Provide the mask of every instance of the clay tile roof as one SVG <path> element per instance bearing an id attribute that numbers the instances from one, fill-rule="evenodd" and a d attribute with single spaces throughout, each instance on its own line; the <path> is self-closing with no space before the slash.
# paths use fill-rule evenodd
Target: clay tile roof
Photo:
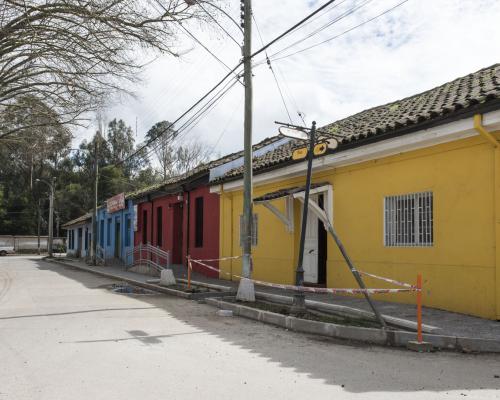
<path id="1" fill-rule="evenodd" d="M 496 109 L 500 108 L 500 64 L 496 64 L 426 91 L 394 102 L 368 109 L 320 128 L 321 131 L 325 131 L 340 137 L 338 151 L 352 144 L 362 145 L 370 143 L 374 140 L 381 140 L 394 135 L 409 133 L 420 129 L 432 123 L 443 123 L 466 112 L 477 112 L 489 105 Z M 293 140 L 269 152 L 254 159 L 254 171 L 261 171 L 286 162 L 291 162 L 293 150 L 299 146 L 299 142 Z M 213 183 L 228 180 L 235 179 L 243 173 L 243 166 L 228 171 L 225 175 L 216 179 Z"/>
<path id="2" fill-rule="evenodd" d="M 147 194 L 159 191 L 169 185 L 181 184 L 193 177 L 209 171 L 210 169 L 226 163 L 239 158 L 243 156 L 243 151 L 238 151 L 212 161 L 205 163 L 199 165 L 183 174 L 172 177 L 164 181 L 126 194 L 126 199 L 132 199 L 147 195 Z M 267 145 L 275 142 L 281 139 L 281 136 L 275 136 L 267 138 L 252 146 L 254 151 L 259 149 Z"/>

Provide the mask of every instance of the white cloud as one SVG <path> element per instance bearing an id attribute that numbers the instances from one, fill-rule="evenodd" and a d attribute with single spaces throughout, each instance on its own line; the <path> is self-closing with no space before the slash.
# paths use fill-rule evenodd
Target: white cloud
<path id="1" fill-rule="evenodd" d="M 322 125 L 370 107 L 382 104 L 415 94 L 500 61 L 500 2 L 493 0 L 410 0 L 390 13 L 334 40 L 292 57 L 274 62 L 274 67 L 294 120 L 298 123 L 297 108 L 306 114 L 307 124 L 314 119 Z M 194 49 L 179 59 L 164 57 L 150 64 L 144 72 L 145 82 L 135 89 L 139 99 L 127 98 L 107 111 L 108 118 L 121 118 L 135 128 L 136 116 L 138 123 L 138 140 L 142 139 L 148 128 L 160 120 L 174 120 L 228 71 L 189 38 L 183 38 L 184 47 Z M 185 138 L 202 139 L 213 146 L 227 126 L 226 131 L 214 152 L 221 154 L 241 149 L 243 138 L 242 86 L 237 84 L 215 109 L 204 118 Z M 338 6 L 269 49 L 269 55 L 276 52 L 356 5 L 366 4 L 358 10 L 304 43 L 293 47 L 290 52 L 335 36 L 397 4 L 400 0 L 340 0 Z M 266 65 L 261 65 L 254 70 L 254 142 L 276 133 L 275 120 L 288 120 L 273 78 Z M 255 16 L 265 41 L 269 41 L 319 6 L 323 1 L 285 0 L 253 0 Z M 235 43 L 214 28 L 202 29 L 198 26 L 191 26 L 190 30 L 229 66 L 235 65 L 242 56 Z M 229 9 L 235 20 L 239 19 L 239 1 L 232 0 Z M 233 24 L 222 19 L 224 25 L 240 41 L 241 35 Z M 262 46 L 254 28 L 253 49 Z"/>

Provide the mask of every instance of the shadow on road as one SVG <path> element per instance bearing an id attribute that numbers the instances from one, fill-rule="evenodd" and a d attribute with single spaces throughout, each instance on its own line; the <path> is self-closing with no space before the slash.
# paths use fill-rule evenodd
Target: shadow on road
<path id="1" fill-rule="evenodd" d="M 385 391 L 390 392 L 413 392 L 423 390 L 441 392 L 455 390 L 500 389 L 500 379 L 495 377 L 500 375 L 500 355 L 492 354 L 480 354 L 476 355 L 442 352 L 427 354 L 412 353 L 403 349 L 395 349 L 364 345 L 297 333 L 242 318 L 226 318 L 216 316 L 215 309 L 209 306 L 178 298 L 159 295 L 161 296 L 142 296 L 134 298 L 138 305 L 137 309 L 159 308 L 191 327 L 193 331 L 179 334 L 184 335 L 210 334 L 231 345 L 245 349 L 271 363 L 277 363 L 283 368 L 290 368 L 299 373 L 304 373 L 313 379 L 321 379 L 328 385 L 342 386 L 346 391 L 357 393 Z M 39 270 L 55 272 L 67 278 L 74 280 L 91 289 L 106 290 L 98 287 L 112 281 L 74 268 L 51 264 L 42 260 L 36 260 Z M 173 335 L 149 336 L 146 332 L 135 330 L 126 332 L 129 337 L 73 342 L 78 343 L 138 340 L 148 344 L 157 344 Z"/>

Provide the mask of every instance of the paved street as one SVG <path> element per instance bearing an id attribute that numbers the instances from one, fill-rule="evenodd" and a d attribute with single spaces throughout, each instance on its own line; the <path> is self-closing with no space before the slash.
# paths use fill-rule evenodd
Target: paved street
<path id="1" fill-rule="evenodd" d="M 500 398 L 500 355 L 472 355 L 451 353 L 417 354 L 402 350 L 355 345 L 290 332 L 245 319 L 216 317 L 214 309 L 204 304 L 163 296 L 132 296 L 116 294 L 103 287 L 113 281 L 83 272 L 45 262 L 36 257 L 1 257 L 0 265 L 0 399 L 142 399 L 252 399 L 329 398 L 342 399 L 359 398 L 382 399 L 455 399 L 465 397 L 472 399 Z"/>

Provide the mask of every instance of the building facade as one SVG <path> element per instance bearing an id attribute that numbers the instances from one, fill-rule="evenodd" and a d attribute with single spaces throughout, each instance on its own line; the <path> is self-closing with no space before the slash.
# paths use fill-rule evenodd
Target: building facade
<path id="1" fill-rule="evenodd" d="M 62 229 L 65 229 L 67 233 L 66 235 L 67 253 L 68 257 L 83 258 L 90 257 L 91 252 L 92 226 L 92 213 L 88 213 L 81 216 L 62 225 Z"/>
<path id="2" fill-rule="evenodd" d="M 135 246 L 149 244 L 170 253 L 171 263 L 186 265 L 186 259 L 188 255 L 195 259 L 218 259 L 219 249 L 219 196 L 210 192 L 208 185 L 208 168 L 203 169 L 179 178 L 175 178 L 164 184 L 136 195 L 134 202 L 137 207 L 137 229 L 134 240 Z M 204 270 L 207 276 L 218 276 L 212 271 Z M 218 263 L 214 262 L 213 266 L 218 269 Z M 192 265 L 195 270 L 200 268 L 196 265 Z"/>
<path id="3" fill-rule="evenodd" d="M 97 240 L 98 244 L 103 250 L 104 259 L 108 262 L 115 260 L 129 265 L 133 259 L 132 252 L 134 244 L 134 205 L 132 199 L 125 199 L 123 207 L 116 211 L 112 212 L 105 206 L 98 209 L 97 227 Z"/>
<path id="4" fill-rule="evenodd" d="M 339 141 L 338 148 L 316 158 L 313 164 L 313 188 L 310 195 L 316 210 L 309 210 L 306 232 L 304 266 L 306 284 L 330 287 L 358 287 L 334 241 L 327 233 L 318 215 L 324 215 L 335 228 L 358 270 L 415 284 L 417 274 L 422 273 L 424 284 L 424 305 L 492 319 L 500 318 L 500 65 L 495 65 L 421 94 L 360 113 L 322 128 Z M 292 141 L 255 159 L 254 196 L 257 231 L 253 251 L 253 278 L 265 281 L 294 284 L 297 264 L 306 167 L 305 160 L 294 160 L 293 154 L 302 144 Z M 236 168 L 213 180 L 211 191 L 220 195 L 220 256 L 240 255 L 240 217 L 242 213 L 242 168 Z M 222 261 L 220 278 L 241 274 L 241 260 Z M 403 293 L 378 296 L 384 300 L 415 303 L 414 294 Z M 382 281 L 365 278 L 368 287 L 390 287 Z"/>

